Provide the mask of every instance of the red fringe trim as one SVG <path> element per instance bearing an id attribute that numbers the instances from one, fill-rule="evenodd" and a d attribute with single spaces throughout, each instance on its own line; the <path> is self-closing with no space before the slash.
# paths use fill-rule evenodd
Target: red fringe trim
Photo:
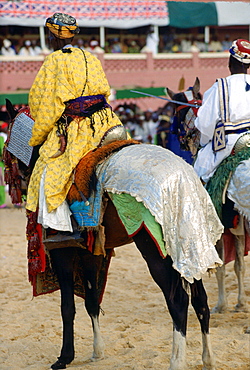
<path id="1" fill-rule="evenodd" d="M 9 185 L 9 194 L 11 198 L 12 203 L 15 204 L 22 203 L 21 181 L 20 179 L 19 172 L 18 162 L 17 158 L 10 153 L 7 149 L 8 139 L 7 140 L 4 148 L 3 155 L 3 159 L 5 166 L 4 173 L 4 177 L 5 183 Z"/>
<path id="2" fill-rule="evenodd" d="M 28 275 L 29 281 L 33 284 L 34 281 L 37 274 L 45 271 L 46 265 L 46 260 L 45 249 L 42 240 L 42 226 L 37 223 L 37 212 L 32 212 L 27 210 L 26 213 L 27 219 L 27 223 L 26 232 L 28 243 L 27 255 L 28 261 Z"/>

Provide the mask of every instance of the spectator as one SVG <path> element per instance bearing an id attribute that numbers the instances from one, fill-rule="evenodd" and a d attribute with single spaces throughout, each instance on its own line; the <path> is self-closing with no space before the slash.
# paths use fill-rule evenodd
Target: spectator
<path id="1" fill-rule="evenodd" d="M 180 52 L 181 50 L 180 40 L 179 39 L 175 39 L 173 43 L 173 45 L 171 51 L 174 52 Z"/>
<path id="2" fill-rule="evenodd" d="M 156 130 L 156 134 L 155 141 L 154 141 L 156 145 L 159 145 L 165 148 L 168 148 L 168 139 L 170 131 L 171 121 L 170 123 L 170 118 L 167 116 L 160 116 L 159 119 L 160 117 L 159 123 Z"/>
<path id="3" fill-rule="evenodd" d="M 125 106 L 119 105 L 114 111 L 122 122 L 126 129 L 129 133 L 131 137 L 133 137 L 136 124 L 134 122 L 134 115 L 135 115 L 134 111 L 127 106 Z"/>
<path id="4" fill-rule="evenodd" d="M 41 55 L 43 53 L 42 50 L 42 49 L 39 45 L 38 41 L 34 39 L 31 41 L 31 45 L 33 49 L 35 55 Z"/>
<path id="5" fill-rule="evenodd" d="M 129 42 L 127 38 L 123 40 L 122 47 L 122 53 L 128 53 Z"/>
<path id="6" fill-rule="evenodd" d="M 192 42 L 191 46 L 190 51 L 194 53 L 197 52 L 201 51 L 200 50 L 198 46 L 198 42 L 194 39 L 192 39 Z"/>
<path id="7" fill-rule="evenodd" d="M 149 131 L 147 123 L 145 123 L 145 117 L 143 114 L 139 114 L 135 116 L 135 125 L 133 134 L 133 138 L 143 143 L 148 143 Z"/>
<path id="8" fill-rule="evenodd" d="M 85 50 L 86 47 L 85 46 L 84 40 L 80 38 L 81 39 L 77 39 L 77 41 L 75 47 L 77 47 L 83 50 Z"/>
<path id="9" fill-rule="evenodd" d="M 228 51 L 230 48 L 232 44 L 232 41 L 230 40 L 230 36 L 227 34 L 222 42 L 222 51 Z"/>
<path id="10" fill-rule="evenodd" d="M 90 46 L 85 49 L 92 53 L 104 53 L 104 50 L 99 46 L 99 42 L 95 39 L 92 39 L 89 44 L 89 45 Z"/>
<path id="11" fill-rule="evenodd" d="M 24 43 L 23 47 L 20 48 L 22 49 L 20 49 L 18 54 L 22 56 L 35 56 L 35 52 L 33 48 L 32 47 L 31 42 L 30 40 L 26 40 Z"/>
<path id="12" fill-rule="evenodd" d="M 196 44 L 199 49 L 200 52 L 206 52 L 208 49 L 207 45 L 204 40 L 204 37 L 200 38 L 200 39 L 196 41 Z"/>
<path id="13" fill-rule="evenodd" d="M 185 38 L 181 40 L 181 51 L 185 53 L 188 52 L 192 51 L 191 50 L 191 44 L 192 46 L 191 38 L 192 37 L 189 36 L 185 37 Z"/>
<path id="14" fill-rule="evenodd" d="M 111 43 L 110 48 L 110 52 L 113 53 L 122 53 L 122 48 L 118 38 L 114 38 Z"/>
<path id="15" fill-rule="evenodd" d="M 128 49 L 128 53 L 138 53 L 140 52 L 140 48 L 136 41 L 134 40 L 132 40 L 129 44 Z"/>
<path id="16" fill-rule="evenodd" d="M 146 41 L 146 48 L 150 51 L 151 51 L 153 55 L 157 54 L 158 52 L 159 37 L 157 32 L 154 27 L 155 26 L 150 26 L 147 34 Z"/>
<path id="17" fill-rule="evenodd" d="M 218 52 L 222 51 L 222 45 L 220 41 L 219 41 L 217 36 L 214 36 L 209 44 L 208 49 L 208 51 L 214 52 Z"/>
<path id="18" fill-rule="evenodd" d="M 148 138 L 148 142 L 153 144 L 154 142 L 155 137 L 158 123 L 158 114 L 155 112 L 153 112 L 150 110 L 144 112 L 145 116 L 145 123 L 147 123 L 149 134 Z"/>
<path id="19" fill-rule="evenodd" d="M 154 142 L 155 144 L 171 150 L 169 146 L 169 137 L 171 125 L 173 121 L 173 117 L 174 111 L 172 103 L 168 103 L 163 110 L 161 115 L 159 115 L 158 125 L 156 129 L 156 134 Z"/>
<path id="20" fill-rule="evenodd" d="M 163 47 L 163 51 L 170 52 L 172 51 L 172 49 L 174 42 L 175 36 L 175 32 L 174 28 L 170 27 L 169 28 L 168 32 L 166 32 L 163 36 L 163 42 L 164 46 Z"/>
<path id="21" fill-rule="evenodd" d="M 1 55 L 8 56 L 16 55 L 16 52 L 12 45 L 11 41 L 7 39 L 4 39 L 3 41 L 3 45 L 1 49 Z"/>

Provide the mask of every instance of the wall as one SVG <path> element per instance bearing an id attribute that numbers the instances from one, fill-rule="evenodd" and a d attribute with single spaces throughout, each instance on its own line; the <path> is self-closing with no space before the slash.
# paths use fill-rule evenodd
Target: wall
<path id="1" fill-rule="evenodd" d="M 228 67 L 228 52 L 222 52 L 218 53 L 162 53 L 158 54 L 153 57 L 151 53 L 131 54 L 99 54 L 98 56 L 106 73 L 110 85 L 115 89 L 124 88 L 136 90 L 136 86 L 141 87 L 167 87 L 176 92 L 178 91 L 179 81 L 182 76 L 185 80 L 185 89 L 193 85 L 196 77 L 200 78 L 202 94 L 212 85 L 218 77 L 225 77 L 229 74 Z M 8 57 L 0 56 L 0 89 L 1 93 L 19 90 L 28 90 L 31 86 L 37 72 L 41 66 L 44 59 L 44 56 L 30 57 L 24 57 L 18 56 Z M 152 98 L 127 99 L 127 101 L 137 102 L 144 109 L 156 109 L 164 104 L 163 100 Z M 112 102 L 113 106 L 124 101 Z"/>

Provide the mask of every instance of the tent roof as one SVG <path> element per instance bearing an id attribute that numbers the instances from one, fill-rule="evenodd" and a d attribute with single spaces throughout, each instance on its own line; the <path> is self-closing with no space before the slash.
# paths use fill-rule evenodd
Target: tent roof
<path id="1" fill-rule="evenodd" d="M 15 0 L 9 1 L 0 0 L 0 25 L 35 26 L 33 27 L 43 26 L 46 18 L 57 12 L 67 13 L 73 15 L 77 20 L 80 27 L 98 27 L 102 26 L 106 27 L 124 29 L 150 25 L 166 26 L 169 25 L 180 28 L 188 28 L 200 26 L 208 26 L 217 25 L 221 26 L 232 25 L 249 25 L 250 4 L 249 0 L 219 1 L 213 2 L 209 0 L 192 2 L 186 1 L 140 0 L 70 0 Z"/>
<path id="2" fill-rule="evenodd" d="M 114 0 L 91 0 L 73 0 L 69 1 L 61 0 L 24 0 L 22 1 L 0 1 L 0 25 L 7 25 L 32 26 L 41 26 L 45 24 L 45 19 L 57 12 L 67 13 L 73 16 L 77 19 L 79 26 L 84 27 L 99 27 L 101 26 L 113 28 L 130 28 L 151 25 L 167 26 L 169 22 L 166 1 L 152 0 L 135 0 L 131 1 L 127 0 L 118 1 Z"/>

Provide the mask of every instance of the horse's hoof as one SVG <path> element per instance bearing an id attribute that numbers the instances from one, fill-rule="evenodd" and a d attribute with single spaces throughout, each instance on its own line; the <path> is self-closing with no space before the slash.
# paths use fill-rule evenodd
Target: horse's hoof
<path id="1" fill-rule="evenodd" d="M 104 355 L 98 356 L 97 356 L 93 354 L 91 358 L 89 359 L 93 362 L 96 362 L 104 359 Z"/>
<path id="2" fill-rule="evenodd" d="M 58 360 L 52 365 L 51 364 L 51 369 L 65 369 L 66 367 L 66 363 L 62 362 Z"/>
<path id="3" fill-rule="evenodd" d="M 213 309 L 212 308 L 210 312 L 212 313 L 210 314 L 219 313 L 225 313 L 227 310 L 227 306 L 217 306 L 219 305 L 215 306 Z"/>
<path id="4" fill-rule="evenodd" d="M 236 304 L 235 309 L 236 312 L 248 312 L 248 308 L 247 305 L 243 304 L 238 304 L 240 303 Z"/>

